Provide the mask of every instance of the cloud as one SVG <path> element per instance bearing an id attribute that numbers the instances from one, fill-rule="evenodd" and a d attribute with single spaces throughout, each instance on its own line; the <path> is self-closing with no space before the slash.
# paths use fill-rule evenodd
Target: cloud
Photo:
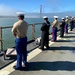
<path id="1" fill-rule="evenodd" d="M 1 4 L 0 5 L 0 16 L 15 16 L 16 14 L 16 10 L 5 5 Z"/>

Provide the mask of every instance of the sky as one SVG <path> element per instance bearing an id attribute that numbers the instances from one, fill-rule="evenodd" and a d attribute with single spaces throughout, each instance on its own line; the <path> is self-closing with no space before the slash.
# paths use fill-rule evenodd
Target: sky
<path id="1" fill-rule="evenodd" d="M 35 12 L 39 13 L 40 11 L 40 5 L 42 5 L 42 12 L 45 13 L 55 13 L 64 12 L 71 11 L 75 11 L 75 0 L 0 0 L 0 15 L 16 15 L 17 10 L 18 11 L 22 11 L 26 13 L 35 13 Z"/>

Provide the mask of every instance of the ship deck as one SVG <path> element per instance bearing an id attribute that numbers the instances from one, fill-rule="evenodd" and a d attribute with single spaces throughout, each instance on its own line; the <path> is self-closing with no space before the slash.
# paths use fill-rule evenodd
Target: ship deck
<path id="1" fill-rule="evenodd" d="M 62 38 L 61 39 L 58 35 L 57 40 L 57 42 L 51 42 L 51 41 L 50 39 L 49 44 L 50 48 L 44 51 L 41 51 L 38 47 L 38 45 L 35 45 L 35 42 L 32 42 L 31 45 L 30 45 L 28 50 L 29 50 L 27 58 L 28 58 L 29 67 L 25 70 L 20 71 L 18 70 L 14 70 L 13 67 L 16 63 L 16 59 L 12 58 L 11 57 L 11 61 L 9 57 L 5 57 L 8 59 L 4 60 L 2 55 L 0 58 L 0 68 L 1 66 L 0 71 L 0 75 L 74 75 L 75 73 L 75 29 L 72 30 L 74 31 L 69 31 L 69 32 L 68 34 L 64 34 L 66 35 Z M 8 63 L 9 60 L 10 63 L 8 64 L 6 65 L 6 61 Z M 3 65 L 2 67 L 2 64 L 4 64 L 7 66 L 5 66 Z M 33 49 L 30 49 L 31 48 Z"/>

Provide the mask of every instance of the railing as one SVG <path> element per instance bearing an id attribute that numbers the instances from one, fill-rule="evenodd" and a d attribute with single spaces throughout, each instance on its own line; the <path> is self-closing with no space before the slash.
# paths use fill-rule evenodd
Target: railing
<path id="1" fill-rule="evenodd" d="M 11 30 L 12 30 L 12 26 L 0 27 L 0 51 L 2 51 L 2 50 L 6 50 L 7 48 L 14 47 L 15 46 L 15 37 L 12 34 Z M 28 38 L 28 42 L 29 40 L 35 40 L 36 38 L 41 36 L 41 32 L 40 30 L 42 23 L 29 24 L 29 27 L 28 27 L 28 34 L 27 35 L 29 38 Z M 51 28 L 50 28 L 50 33 L 51 33 Z M 51 22 L 52 23 L 52 22 Z M 52 25 L 52 24 L 51 24 Z"/>
<path id="2" fill-rule="evenodd" d="M 12 29 L 12 26 L 0 27 L 0 51 L 2 51 L 2 50 L 6 50 L 7 48 L 14 47 L 15 46 L 15 37 L 12 35 L 11 29 Z M 28 38 L 28 42 L 29 40 L 34 40 L 36 37 L 35 36 L 39 37 L 35 34 L 35 31 L 37 27 L 39 29 L 39 32 L 40 32 L 40 27 L 41 27 L 42 23 L 29 24 L 29 27 L 28 27 L 28 34 L 27 35 L 29 38 Z M 35 27 L 36 26 L 36 27 Z"/>
<path id="3" fill-rule="evenodd" d="M 0 27 L 0 52 L 3 48 L 2 47 L 2 27 Z"/>

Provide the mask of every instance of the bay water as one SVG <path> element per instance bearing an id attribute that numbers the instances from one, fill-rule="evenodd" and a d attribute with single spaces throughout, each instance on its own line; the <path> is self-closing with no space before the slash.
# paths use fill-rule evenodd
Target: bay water
<path id="1" fill-rule="evenodd" d="M 3 50 L 6 50 L 7 49 L 15 46 L 15 38 L 12 34 L 11 29 L 13 28 L 5 28 L 7 29 L 2 29 L 2 44 Z M 0 18 L 0 27 L 10 26 L 14 26 L 12 25 L 17 21 L 18 21 L 17 17 L 13 18 L 15 17 L 9 17 L 11 18 L 7 17 L 9 18 L 5 17 L 7 18 Z M 29 22 L 27 23 L 29 24 L 42 23 L 44 22 L 43 18 L 25 18 L 25 21 Z M 41 32 L 40 29 L 42 24 L 37 24 L 39 25 L 35 25 L 35 38 L 37 38 L 41 36 Z M 28 41 L 32 39 L 32 28 L 30 25 L 28 28 L 27 38 L 28 36 Z M 53 18 L 49 18 L 49 21 L 52 22 L 53 22 Z M 50 29 L 50 34 L 51 32 L 51 27 Z"/>

